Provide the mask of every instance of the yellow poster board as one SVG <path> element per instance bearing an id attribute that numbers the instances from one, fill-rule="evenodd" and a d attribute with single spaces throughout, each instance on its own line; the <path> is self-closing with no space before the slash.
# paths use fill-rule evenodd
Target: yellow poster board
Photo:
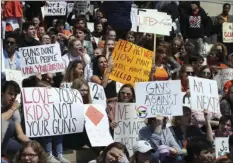
<path id="1" fill-rule="evenodd" d="M 134 87 L 134 83 L 139 82 L 145 82 L 149 80 L 149 77 L 152 65 L 152 59 L 154 55 L 154 52 L 141 47 L 129 42 L 124 40 L 121 40 L 117 42 L 117 43 L 112 54 L 113 58 L 114 64 L 113 70 L 110 75 L 110 79 L 125 84 L 132 84 Z"/>

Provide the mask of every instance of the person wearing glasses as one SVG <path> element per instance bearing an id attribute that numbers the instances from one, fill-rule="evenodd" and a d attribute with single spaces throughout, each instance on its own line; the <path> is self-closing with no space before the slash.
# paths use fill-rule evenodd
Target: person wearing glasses
<path id="1" fill-rule="evenodd" d="M 14 159 L 14 163 L 47 163 L 47 156 L 41 145 L 38 142 L 34 141 L 29 141 L 18 151 Z"/>
<path id="2" fill-rule="evenodd" d="M 129 84 L 126 84 L 122 86 L 119 91 L 118 96 L 118 102 L 131 103 L 135 102 L 135 92 L 133 86 Z"/>
<path id="3" fill-rule="evenodd" d="M 189 88 L 188 77 L 189 76 L 195 76 L 195 74 L 193 66 L 188 64 L 184 64 L 181 68 L 180 72 L 179 76 L 180 75 L 181 84 L 182 86 L 182 90 L 183 92 L 187 92 Z"/>
<path id="4" fill-rule="evenodd" d="M 21 66 L 19 52 L 16 50 L 17 48 L 16 34 L 13 32 L 9 33 L 6 36 L 3 52 L 4 61 L 5 67 L 6 69 L 19 70 L 21 69 Z"/>
<path id="5" fill-rule="evenodd" d="M 199 75 L 200 78 L 209 79 L 213 79 L 213 73 L 211 69 L 208 65 L 204 65 L 206 66 L 203 66 L 200 68 Z"/>

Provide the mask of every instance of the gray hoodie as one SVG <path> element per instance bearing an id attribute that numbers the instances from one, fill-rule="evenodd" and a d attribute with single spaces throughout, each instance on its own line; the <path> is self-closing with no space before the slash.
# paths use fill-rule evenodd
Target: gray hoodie
<path id="1" fill-rule="evenodd" d="M 145 140 L 149 142 L 150 142 L 151 145 L 156 151 L 160 145 L 166 145 L 170 147 L 174 148 L 179 152 L 177 153 L 182 154 L 182 153 L 181 149 L 175 140 L 169 128 L 162 129 L 162 130 L 161 134 L 159 134 L 155 133 L 152 127 L 152 125 L 148 125 L 140 129 L 139 134 L 139 139 L 141 140 Z"/>

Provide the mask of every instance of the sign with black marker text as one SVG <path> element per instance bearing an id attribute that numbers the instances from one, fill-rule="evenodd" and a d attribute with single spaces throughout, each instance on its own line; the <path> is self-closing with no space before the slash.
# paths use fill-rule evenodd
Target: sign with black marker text
<path id="1" fill-rule="evenodd" d="M 106 101 L 107 103 L 105 92 L 103 87 L 102 86 L 95 83 L 90 82 L 88 83 L 90 88 L 90 93 L 92 101 L 92 104 L 101 104 L 106 107 L 107 105 Z"/>
<path id="2" fill-rule="evenodd" d="M 169 81 L 164 81 L 144 82 L 140 82 L 135 84 L 136 101 L 138 117 L 145 118 L 154 117 L 157 115 L 165 115 L 163 116 L 175 115 L 173 116 L 183 115 L 182 102 L 181 88 L 181 84 L 180 80 L 167 80 Z"/>
<path id="3" fill-rule="evenodd" d="M 34 88 L 23 88 L 22 94 L 23 98 L 24 113 L 26 130 L 26 135 L 29 137 L 41 137 L 46 136 L 61 135 L 73 133 L 78 133 L 83 132 L 84 124 L 84 108 L 82 98 L 80 94 L 77 90 L 73 89 L 49 88 L 36 87 Z"/>
<path id="4" fill-rule="evenodd" d="M 46 1 L 45 12 L 45 16 L 61 16 L 66 15 L 67 4 L 68 3 L 63 1 L 59 2 L 54 2 Z"/>
<path id="5" fill-rule="evenodd" d="M 219 98 L 217 82 L 214 80 L 205 79 L 196 77 L 192 77 L 190 76 L 188 77 L 189 81 L 189 85 L 191 97 L 190 96 L 191 102 L 191 109 L 193 110 L 197 110 L 202 111 L 205 109 L 211 112 L 220 113 Z"/>
<path id="6" fill-rule="evenodd" d="M 228 139 L 230 138 L 226 137 L 216 137 L 215 140 L 215 148 L 216 158 L 217 158 L 226 154 L 227 153 L 229 153 L 229 144 Z"/>

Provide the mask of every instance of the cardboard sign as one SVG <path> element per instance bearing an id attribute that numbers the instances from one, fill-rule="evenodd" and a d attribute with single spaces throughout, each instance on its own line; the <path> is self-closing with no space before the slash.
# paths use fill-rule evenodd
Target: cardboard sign
<path id="1" fill-rule="evenodd" d="M 84 105 L 85 111 L 85 128 L 89 139 L 92 146 L 94 147 L 103 146 L 107 146 L 112 143 L 113 143 L 113 139 L 109 131 L 109 123 L 107 115 L 105 109 L 107 109 L 103 106 L 98 104 L 92 104 L 90 105 Z"/>
<path id="2" fill-rule="evenodd" d="M 182 102 L 181 88 L 181 84 L 180 80 L 169 80 L 167 81 L 162 81 L 148 82 L 136 83 L 135 91 L 136 95 L 136 99 L 137 111 L 138 117 L 143 118 L 155 117 L 157 115 L 162 115 L 167 116 L 172 115 L 174 116 L 183 115 Z"/>
<path id="3" fill-rule="evenodd" d="M 140 9 L 132 8 L 131 11 L 132 31 L 138 32 L 151 33 L 156 34 L 165 35 L 169 36 L 172 29 L 172 21 L 171 16 L 166 14 L 166 13 L 156 11 L 158 10 L 148 9 Z M 136 15 L 137 13 L 137 17 Z M 135 26 L 136 24 L 136 28 Z M 136 29 L 138 30 L 135 30 Z"/>
<path id="4" fill-rule="evenodd" d="M 17 70 L 5 69 L 6 80 L 8 81 L 12 80 L 18 83 L 20 87 L 21 91 L 22 89 L 22 83 L 23 79 L 21 71 Z M 16 100 L 19 102 L 21 102 L 21 94 L 18 94 Z"/>
<path id="5" fill-rule="evenodd" d="M 122 40 L 121 40 L 117 42 L 117 43 L 112 54 L 114 62 L 114 66 L 113 70 L 110 75 L 110 79 L 117 81 L 124 84 L 130 84 L 134 86 L 135 81 L 136 82 L 144 82 L 149 80 L 149 77 L 152 65 L 152 57 L 154 56 L 154 52 L 141 47 L 126 41 Z"/>
<path id="6" fill-rule="evenodd" d="M 136 106 L 136 104 L 134 103 L 117 103 L 116 106 L 115 120 L 118 124 L 116 128 L 114 130 L 114 141 L 116 142 L 120 142 L 126 146 L 131 156 L 133 153 L 133 147 L 135 143 L 139 140 L 138 138 L 139 130 L 146 125 L 144 124 L 145 119 L 137 117 Z"/>
<path id="7" fill-rule="evenodd" d="M 216 80 L 218 85 L 218 88 L 221 90 L 223 90 L 225 83 L 230 80 L 233 80 L 233 68 L 225 68 L 227 69 L 222 69 L 218 70 L 218 74 L 214 77 L 214 80 Z"/>
<path id="8" fill-rule="evenodd" d="M 45 16 L 61 16 L 66 15 L 67 3 L 68 2 L 54 2 L 46 1 L 45 12 Z"/>
<path id="9" fill-rule="evenodd" d="M 217 158 L 226 154 L 227 153 L 229 153 L 229 144 L 228 139 L 230 138 L 226 137 L 216 137 L 215 140 L 215 148 L 216 158 Z"/>
<path id="10" fill-rule="evenodd" d="M 59 44 L 47 44 L 49 45 L 44 45 L 28 47 L 20 48 L 19 50 L 21 62 L 21 68 L 23 76 L 30 76 L 38 74 L 42 74 L 60 72 L 64 72 L 65 70 L 65 66 L 62 59 L 61 55 L 60 46 Z"/>
<path id="11" fill-rule="evenodd" d="M 80 94 L 77 90 L 73 89 L 48 88 L 36 87 L 34 88 L 24 88 L 22 92 L 23 100 L 24 112 L 26 131 L 26 135 L 29 137 L 41 137 L 46 136 L 61 135 L 73 133 L 78 133 L 83 132 L 84 124 L 84 108 L 82 98 Z"/>
<path id="12" fill-rule="evenodd" d="M 191 102 L 191 109 L 193 110 L 197 110 L 202 111 L 205 109 L 206 109 L 211 112 L 220 113 L 219 98 L 217 83 L 215 80 L 203 79 L 204 78 L 193 77 L 189 76 L 189 83 L 191 98 L 190 96 Z"/>
<path id="13" fill-rule="evenodd" d="M 222 28 L 223 42 L 226 43 L 233 43 L 233 23 L 230 23 L 224 22 L 222 26 L 224 26 Z"/>
<path id="14" fill-rule="evenodd" d="M 102 104 L 106 109 L 107 103 L 107 101 L 104 89 L 102 86 L 95 83 L 89 82 L 88 85 L 89 83 L 90 91 L 91 98 L 92 100 L 92 104 Z"/>

